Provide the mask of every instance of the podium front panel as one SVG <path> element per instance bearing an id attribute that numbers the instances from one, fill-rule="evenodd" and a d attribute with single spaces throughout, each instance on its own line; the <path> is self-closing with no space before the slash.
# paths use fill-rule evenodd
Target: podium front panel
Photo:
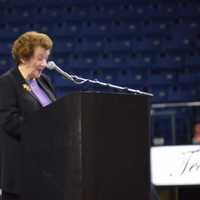
<path id="1" fill-rule="evenodd" d="M 22 178 L 23 198 L 31 200 L 36 199 L 41 200 L 45 199 L 76 200 L 118 200 L 127 199 L 148 200 L 150 192 L 149 151 L 149 108 L 148 97 L 139 95 L 112 94 L 94 93 L 74 93 L 59 100 L 53 104 L 34 114 L 24 127 L 23 132 L 23 174 Z"/>

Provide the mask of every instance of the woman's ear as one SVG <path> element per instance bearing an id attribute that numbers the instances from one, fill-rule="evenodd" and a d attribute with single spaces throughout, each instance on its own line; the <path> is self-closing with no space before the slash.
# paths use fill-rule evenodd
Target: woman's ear
<path id="1" fill-rule="evenodd" d="M 21 57 L 20 62 L 23 64 L 25 64 L 26 60 L 22 58 Z"/>

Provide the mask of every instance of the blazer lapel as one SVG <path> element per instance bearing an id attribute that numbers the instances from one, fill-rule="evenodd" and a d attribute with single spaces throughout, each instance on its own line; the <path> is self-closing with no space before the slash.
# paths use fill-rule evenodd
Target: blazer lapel
<path id="1" fill-rule="evenodd" d="M 37 80 L 37 81 L 39 85 L 45 92 L 52 102 L 56 101 L 56 97 L 55 96 L 50 90 L 47 86 L 48 85 L 44 84 L 44 83 L 40 78 L 38 79 Z"/>
<path id="2" fill-rule="evenodd" d="M 23 84 L 24 85 L 30 86 L 29 85 L 23 77 L 20 72 L 18 68 L 19 67 L 17 67 L 12 70 L 12 72 L 13 76 L 11 76 L 13 80 L 14 79 L 19 83 L 20 87 L 22 87 L 23 90 L 25 90 L 25 88 L 23 88 Z M 48 86 L 43 82 L 41 78 L 40 78 L 38 79 L 37 80 L 37 81 L 39 85 L 45 92 L 52 102 L 56 101 L 56 98 L 53 92 L 52 93 Z M 25 91 L 29 94 L 41 105 L 42 105 L 40 101 L 36 95 L 30 90 L 31 91 Z"/>
<path id="3" fill-rule="evenodd" d="M 28 94 L 32 96 L 40 105 L 42 105 L 38 98 L 32 91 L 33 90 L 28 91 L 28 89 L 26 92 L 24 87 L 23 89 L 23 85 L 28 85 L 26 86 L 30 87 L 29 85 L 23 77 L 20 72 L 18 68 L 19 67 L 17 67 L 13 69 L 12 74 L 15 76 L 11 76 L 11 78 L 18 82 L 20 87 Z"/>
<path id="4" fill-rule="evenodd" d="M 29 92 L 32 97 L 36 100 L 37 100 L 37 102 L 41 105 L 42 105 L 39 99 L 32 91 L 32 90 Z"/>

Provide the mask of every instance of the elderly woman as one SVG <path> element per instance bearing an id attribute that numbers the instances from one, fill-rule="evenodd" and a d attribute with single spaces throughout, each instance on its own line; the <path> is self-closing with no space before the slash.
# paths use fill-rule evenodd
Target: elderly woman
<path id="1" fill-rule="evenodd" d="M 35 32 L 26 32 L 19 37 L 14 43 L 12 47 L 12 56 L 16 63 L 16 67 L 11 69 L 0 77 L 0 126 L 2 146 L 2 162 L 1 171 L 2 175 L 1 182 L 3 193 L 3 199 L 20 199 L 20 161 L 21 157 L 20 150 L 20 127 L 26 120 L 26 118 L 34 112 L 51 103 L 56 100 L 54 90 L 48 78 L 42 72 L 47 64 L 47 61 L 52 48 L 53 42 L 46 34 Z"/>

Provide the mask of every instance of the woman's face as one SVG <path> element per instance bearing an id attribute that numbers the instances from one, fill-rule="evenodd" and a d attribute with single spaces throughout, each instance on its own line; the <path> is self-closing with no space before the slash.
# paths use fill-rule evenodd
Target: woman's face
<path id="1" fill-rule="evenodd" d="M 50 50 L 47 50 L 41 47 L 37 47 L 34 49 L 34 53 L 33 55 L 30 59 L 26 60 L 23 60 L 23 64 L 25 65 L 27 70 L 28 70 L 28 75 L 30 79 L 39 78 L 41 74 L 45 67 L 46 67 L 48 58 L 50 53 Z"/>

